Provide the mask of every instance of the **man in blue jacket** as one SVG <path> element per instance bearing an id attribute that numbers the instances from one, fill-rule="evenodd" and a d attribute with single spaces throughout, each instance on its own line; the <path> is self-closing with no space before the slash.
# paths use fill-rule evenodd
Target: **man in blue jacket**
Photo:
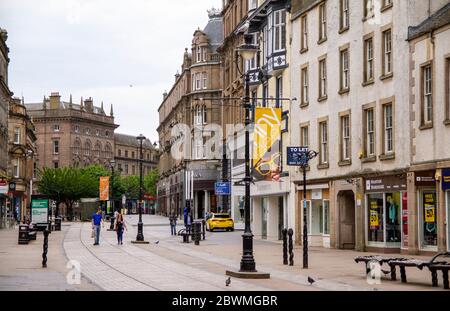
<path id="1" fill-rule="evenodd" d="M 100 208 L 99 208 L 97 212 L 93 214 L 92 219 L 92 224 L 95 235 L 95 240 L 94 245 L 99 245 L 100 233 L 102 222 L 102 212 Z"/>

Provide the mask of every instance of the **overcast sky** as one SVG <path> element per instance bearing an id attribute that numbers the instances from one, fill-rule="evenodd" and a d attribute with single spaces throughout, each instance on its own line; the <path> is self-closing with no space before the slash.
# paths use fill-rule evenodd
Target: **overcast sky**
<path id="1" fill-rule="evenodd" d="M 95 105 L 99 106 L 103 100 L 107 114 L 112 103 L 117 123 L 121 125 L 116 132 L 134 135 L 142 133 L 155 142 L 158 137 L 156 130 L 159 122 L 157 110 L 162 100 L 162 95 L 165 90 L 169 91 L 174 81 L 174 75 L 180 68 L 185 47 L 190 48 L 193 33 L 199 26 L 202 30 L 208 21 L 207 10 L 212 7 L 220 8 L 222 0 L 27 0 L 0 0 L 0 26 L 8 31 L 8 45 L 10 49 L 9 86 L 18 98 L 24 96 L 26 103 L 42 101 L 44 95 L 49 96 L 51 92 L 59 92 L 63 100 L 68 101 L 71 93 L 75 103 L 79 103 L 81 98 L 93 97 Z"/>

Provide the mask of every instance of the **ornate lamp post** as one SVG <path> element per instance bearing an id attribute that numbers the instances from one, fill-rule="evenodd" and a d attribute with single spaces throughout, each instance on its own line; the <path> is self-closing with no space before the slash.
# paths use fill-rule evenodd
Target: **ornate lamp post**
<path id="1" fill-rule="evenodd" d="M 300 154 L 300 158 L 301 166 L 303 170 L 303 268 L 308 270 L 308 237 L 307 220 L 306 213 L 307 215 L 306 192 L 306 170 L 309 165 L 308 162 L 312 159 L 318 156 L 317 152 L 305 148 Z"/>
<path id="2" fill-rule="evenodd" d="M 137 137 L 136 138 L 139 142 L 140 143 L 139 152 L 139 179 L 140 177 L 139 186 L 139 212 L 138 231 L 136 239 L 137 240 L 132 242 L 138 244 L 148 244 L 149 242 L 144 241 L 143 229 L 142 214 L 142 202 L 143 198 L 142 194 L 143 182 L 143 173 L 142 168 L 143 156 L 142 149 L 143 141 L 147 138 L 141 134 Z"/>

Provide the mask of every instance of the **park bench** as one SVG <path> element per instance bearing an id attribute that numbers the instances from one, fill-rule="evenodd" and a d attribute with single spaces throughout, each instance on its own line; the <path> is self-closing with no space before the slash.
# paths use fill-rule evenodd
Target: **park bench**
<path id="1" fill-rule="evenodd" d="M 358 256 L 354 259 L 356 263 L 357 263 L 363 262 L 365 265 L 365 271 L 367 275 L 370 271 L 370 266 L 368 265 L 372 262 L 376 262 L 377 263 L 381 266 L 385 263 L 387 263 L 392 260 L 397 260 L 401 261 L 402 260 L 407 260 L 403 258 L 388 258 L 380 256 Z"/>
<path id="2" fill-rule="evenodd" d="M 179 235 L 177 236 L 182 236 L 183 238 L 183 243 L 189 243 L 189 236 L 192 236 L 192 232 L 187 232 L 186 228 L 182 228 L 184 229 L 180 229 L 177 234 Z"/>

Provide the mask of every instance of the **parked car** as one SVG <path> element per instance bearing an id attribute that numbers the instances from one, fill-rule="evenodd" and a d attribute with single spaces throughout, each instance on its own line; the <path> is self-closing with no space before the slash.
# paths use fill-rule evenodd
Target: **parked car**
<path id="1" fill-rule="evenodd" d="M 209 217 L 206 222 L 206 230 L 211 232 L 217 229 L 224 229 L 227 231 L 234 231 L 234 222 L 232 218 L 231 219 L 230 214 L 222 213 L 211 213 Z"/>

